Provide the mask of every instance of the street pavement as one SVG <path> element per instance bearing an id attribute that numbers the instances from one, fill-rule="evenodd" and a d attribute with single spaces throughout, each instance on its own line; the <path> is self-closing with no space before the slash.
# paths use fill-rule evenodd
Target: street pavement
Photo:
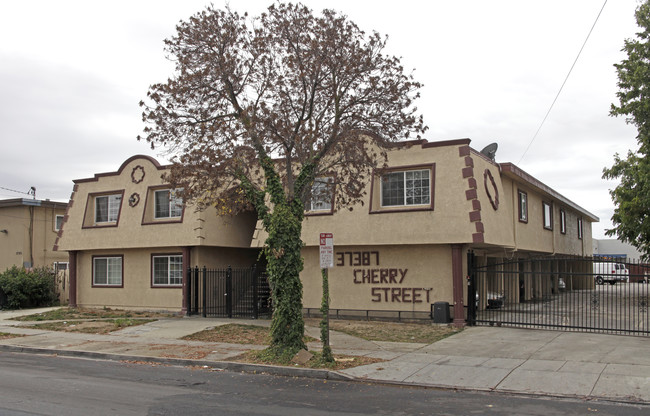
<path id="1" fill-rule="evenodd" d="M 178 365 L 191 365 L 237 371 L 415 386 L 577 398 L 588 400 L 610 400 L 650 405 L 650 337 L 643 337 L 492 327 L 470 327 L 459 333 L 432 344 L 383 342 L 368 341 L 331 330 L 330 341 L 334 353 L 379 358 L 386 361 L 339 371 L 315 370 L 296 367 L 265 366 L 228 361 L 248 350 L 265 348 L 265 346 L 180 340 L 183 336 L 220 325 L 238 323 L 268 326 L 270 322 L 264 320 L 216 319 L 195 317 L 165 318 L 139 326 L 130 327 L 105 335 L 49 331 L 27 328 L 27 322 L 11 321 L 14 316 L 41 312 L 49 309 L 0 311 L 0 332 L 26 335 L 0 340 L 0 351 L 51 354 L 113 360 L 154 362 Z M 306 334 L 319 338 L 320 328 L 306 326 Z M 309 350 L 320 350 L 320 341 L 308 344 Z"/>

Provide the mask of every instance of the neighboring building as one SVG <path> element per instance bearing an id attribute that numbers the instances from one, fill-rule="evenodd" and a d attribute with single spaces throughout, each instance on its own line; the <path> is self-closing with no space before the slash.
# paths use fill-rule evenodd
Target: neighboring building
<path id="1" fill-rule="evenodd" d="M 499 164 L 469 146 L 469 139 L 442 142 L 412 141 L 388 152 L 388 169 L 375 172 L 367 186 L 365 201 L 350 210 L 335 211 L 335 202 L 318 192 L 328 179 L 316 181 L 314 191 L 319 197 L 308 205 L 303 230 L 305 267 L 302 273 L 304 308 L 316 310 L 321 304 L 321 275 L 319 265 L 319 233 L 334 233 L 335 265 L 329 272 L 331 308 L 381 316 L 400 313 L 426 317 L 435 301 L 450 302 L 456 325 L 463 323 L 466 298 L 467 253 L 471 250 L 482 264 L 495 263 L 504 258 L 525 258 L 543 255 L 589 256 L 592 252 L 591 224 L 599 219 L 509 162 Z M 160 178 L 165 168 L 148 156 L 135 156 L 124 163 L 117 172 L 95 175 L 92 179 L 76 180 L 67 218 L 57 249 L 70 251 L 71 273 L 71 304 L 136 308 L 186 309 L 188 297 L 183 270 L 191 266 L 251 266 L 256 260 L 267 235 L 252 213 L 220 219 L 214 210 L 198 212 L 190 205 L 184 206 L 173 197 L 173 191 Z"/>
<path id="2" fill-rule="evenodd" d="M 628 243 L 623 242 L 617 239 L 594 239 L 593 246 L 593 252 L 594 256 L 625 261 L 639 262 L 642 255 L 635 247 Z"/>
<path id="3" fill-rule="evenodd" d="M 68 257 L 66 253 L 54 251 L 53 247 L 66 212 L 67 203 L 55 202 L 47 200 L 25 199 L 24 198 L 0 200 L 0 272 L 14 266 L 29 268 L 34 267 L 55 267 L 62 270 L 67 267 Z"/>

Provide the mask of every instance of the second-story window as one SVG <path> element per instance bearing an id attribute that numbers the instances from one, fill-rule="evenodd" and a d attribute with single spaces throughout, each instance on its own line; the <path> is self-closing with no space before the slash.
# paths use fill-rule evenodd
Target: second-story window
<path id="1" fill-rule="evenodd" d="M 332 178 L 321 177 L 323 178 L 316 178 L 311 188 L 310 209 L 312 211 L 332 211 Z"/>
<path id="2" fill-rule="evenodd" d="M 560 209 L 560 230 L 561 234 L 566 234 L 566 212 L 562 209 Z"/>
<path id="3" fill-rule="evenodd" d="M 542 202 L 543 208 L 543 225 L 544 229 L 551 230 L 553 229 L 553 223 L 552 206 L 551 204 L 546 202 Z"/>
<path id="4" fill-rule="evenodd" d="M 95 222 L 99 223 L 116 222 L 118 218 L 122 198 L 121 194 L 98 196 L 95 199 Z"/>
<path id="5" fill-rule="evenodd" d="M 178 218 L 182 216 L 183 206 L 182 199 L 178 196 L 176 191 L 172 190 L 161 190 L 155 191 L 154 204 L 154 215 L 156 219 L 163 218 Z"/>
<path id="6" fill-rule="evenodd" d="M 424 169 L 422 170 L 412 170 L 408 171 L 392 172 L 382 175 L 381 180 L 381 205 L 385 207 L 390 206 L 402 206 L 425 205 L 430 204 L 430 170 Z"/>
<path id="7" fill-rule="evenodd" d="M 519 213 L 518 218 L 519 216 L 519 221 L 523 222 L 527 222 L 528 220 L 528 208 L 527 193 L 523 191 L 519 190 L 518 193 L 518 200 Z"/>
<path id="8" fill-rule="evenodd" d="M 582 218 L 578 218 L 577 221 L 577 229 L 578 239 L 582 239 L 583 237 L 583 222 Z"/>

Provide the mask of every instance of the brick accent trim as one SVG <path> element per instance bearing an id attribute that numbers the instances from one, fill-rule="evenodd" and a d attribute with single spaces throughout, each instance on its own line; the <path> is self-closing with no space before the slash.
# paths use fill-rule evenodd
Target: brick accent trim
<path id="1" fill-rule="evenodd" d="M 474 222 L 481 221 L 481 215 L 480 211 L 473 211 L 469 213 L 469 216 L 470 222 Z"/>
<path id="2" fill-rule="evenodd" d="M 53 251 L 58 251 L 59 247 L 59 242 L 62 237 L 64 232 L 64 228 L 69 218 L 69 209 L 73 206 L 74 202 L 74 198 L 79 186 L 76 184 L 74 184 L 72 193 L 71 193 L 69 201 L 63 219 L 61 226 L 58 231 L 53 248 Z"/>
<path id="3" fill-rule="evenodd" d="M 482 222 L 481 207 L 481 203 L 478 197 L 478 184 L 474 174 L 474 161 L 469 146 L 461 146 L 459 149 L 459 157 L 464 159 L 462 162 L 464 166 L 461 171 L 462 177 L 467 180 L 467 187 L 465 191 L 465 196 L 467 201 L 471 201 L 472 208 L 468 213 L 468 219 L 470 223 L 475 223 L 474 228 L 476 232 L 472 234 L 472 243 L 483 243 L 485 230 L 484 225 Z"/>

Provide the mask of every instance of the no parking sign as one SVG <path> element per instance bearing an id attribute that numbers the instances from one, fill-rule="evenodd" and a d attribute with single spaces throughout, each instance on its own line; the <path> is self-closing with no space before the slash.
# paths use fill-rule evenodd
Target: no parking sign
<path id="1" fill-rule="evenodd" d="M 334 264 L 333 260 L 334 256 L 333 247 L 333 233 L 320 233 L 320 268 L 325 269 L 333 267 Z"/>

